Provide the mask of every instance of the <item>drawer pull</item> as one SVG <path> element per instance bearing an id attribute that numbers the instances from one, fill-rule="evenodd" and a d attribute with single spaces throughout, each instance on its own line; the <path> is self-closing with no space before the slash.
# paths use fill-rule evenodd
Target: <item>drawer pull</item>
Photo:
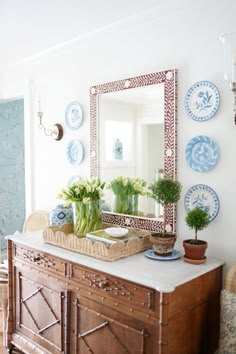
<path id="1" fill-rule="evenodd" d="M 100 281 L 98 285 L 100 289 L 105 289 L 108 285 L 109 287 L 109 282 L 107 281 Z"/>
<path id="2" fill-rule="evenodd" d="M 33 262 L 37 262 L 41 260 L 41 257 L 39 256 L 34 256 L 33 258 Z"/>

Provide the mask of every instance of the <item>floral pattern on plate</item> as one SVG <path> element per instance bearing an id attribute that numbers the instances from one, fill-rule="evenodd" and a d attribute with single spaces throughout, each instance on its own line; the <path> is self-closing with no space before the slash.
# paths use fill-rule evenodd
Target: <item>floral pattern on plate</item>
<path id="1" fill-rule="evenodd" d="M 73 165 L 78 165 L 82 162 L 84 153 L 83 147 L 80 141 L 78 140 L 74 140 L 70 141 L 67 147 L 67 157 L 69 162 Z"/>
<path id="2" fill-rule="evenodd" d="M 75 130 L 79 128 L 82 123 L 82 109 L 79 103 L 75 101 L 72 101 L 74 102 L 69 103 L 66 109 L 65 116 L 65 121 L 68 127 L 71 129 Z"/>
<path id="3" fill-rule="evenodd" d="M 200 121 L 205 121 L 209 119 L 214 116 L 217 111 L 219 107 L 220 101 L 220 96 L 219 91 L 216 86 L 212 83 L 208 81 L 199 81 L 192 85 L 187 92 L 185 98 L 185 108 L 187 113 L 193 120 Z"/>
<path id="4" fill-rule="evenodd" d="M 188 164 L 193 170 L 201 172 L 206 171 L 214 167 L 218 159 L 218 149 L 216 145 L 213 140 L 206 136 L 199 136 L 192 138 L 189 142 L 186 147 L 185 153 L 185 157 Z"/>
<path id="5" fill-rule="evenodd" d="M 202 184 L 198 184 L 193 186 L 189 189 L 185 195 L 184 203 L 186 211 L 187 212 L 194 208 L 198 207 L 206 211 L 209 215 L 210 221 L 214 220 L 215 218 L 218 214 L 220 206 L 219 199 L 216 193 L 213 189 L 206 185 Z"/>

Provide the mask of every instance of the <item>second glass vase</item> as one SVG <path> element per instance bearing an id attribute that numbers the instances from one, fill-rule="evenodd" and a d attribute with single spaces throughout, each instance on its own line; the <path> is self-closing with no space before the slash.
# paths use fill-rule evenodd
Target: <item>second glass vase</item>
<path id="1" fill-rule="evenodd" d="M 115 194 L 114 197 L 114 203 L 113 208 L 115 213 L 124 214 L 128 214 L 129 209 L 128 202 L 128 195 L 126 194 Z"/>
<path id="2" fill-rule="evenodd" d="M 118 195 L 114 195 L 114 211 L 115 213 L 131 215 L 138 215 L 138 194 L 129 195 L 125 194 L 120 194 Z"/>
<path id="3" fill-rule="evenodd" d="M 131 194 L 133 195 L 129 195 L 128 200 L 128 214 L 131 215 L 138 215 L 138 194 Z"/>

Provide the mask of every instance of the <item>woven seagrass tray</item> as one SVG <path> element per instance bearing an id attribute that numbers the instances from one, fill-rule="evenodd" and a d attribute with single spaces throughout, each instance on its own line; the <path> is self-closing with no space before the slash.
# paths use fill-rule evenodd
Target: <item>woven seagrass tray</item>
<path id="1" fill-rule="evenodd" d="M 150 239 L 150 231 L 132 229 L 132 236 L 137 234 L 137 237 L 133 237 L 127 242 L 118 242 L 107 247 L 105 243 L 101 242 L 93 242 L 85 237 L 80 237 L 73 234 L 73 224 L 63 224 L 60 229 L 56 226 L 50 226 L 43 230 L 43 234 L 44 242 L 72 251 L 76 252 L 97 258 L 106 261 L 113 261 L 144 251 L 152 246 Z"/>

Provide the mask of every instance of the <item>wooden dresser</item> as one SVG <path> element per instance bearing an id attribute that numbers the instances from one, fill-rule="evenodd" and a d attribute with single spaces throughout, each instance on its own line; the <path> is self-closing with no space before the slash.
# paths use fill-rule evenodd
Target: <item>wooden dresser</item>
<path id="1" fill-rule="evenodd" d="M 218 345 L 219 319 L 219 300 L 222 277 L 222 261 L 211 258 L 203 265 L 190 265 L 180 260 L 168 262 L 160 262 L 146 258 L 143 253 L 132 256 L 113 262 L 106 262 L 45 244 L 40 231 L 35 233 L 8 237 L 9 261 L 9 298 L 8 343 L 9 353 L 15 346 L 24 353 L 51 354 L 63 353 L 68 354 L 86 353 L 103 354 L 139 353 L 152 354 L 209 354 L 214 353 Z"/>

